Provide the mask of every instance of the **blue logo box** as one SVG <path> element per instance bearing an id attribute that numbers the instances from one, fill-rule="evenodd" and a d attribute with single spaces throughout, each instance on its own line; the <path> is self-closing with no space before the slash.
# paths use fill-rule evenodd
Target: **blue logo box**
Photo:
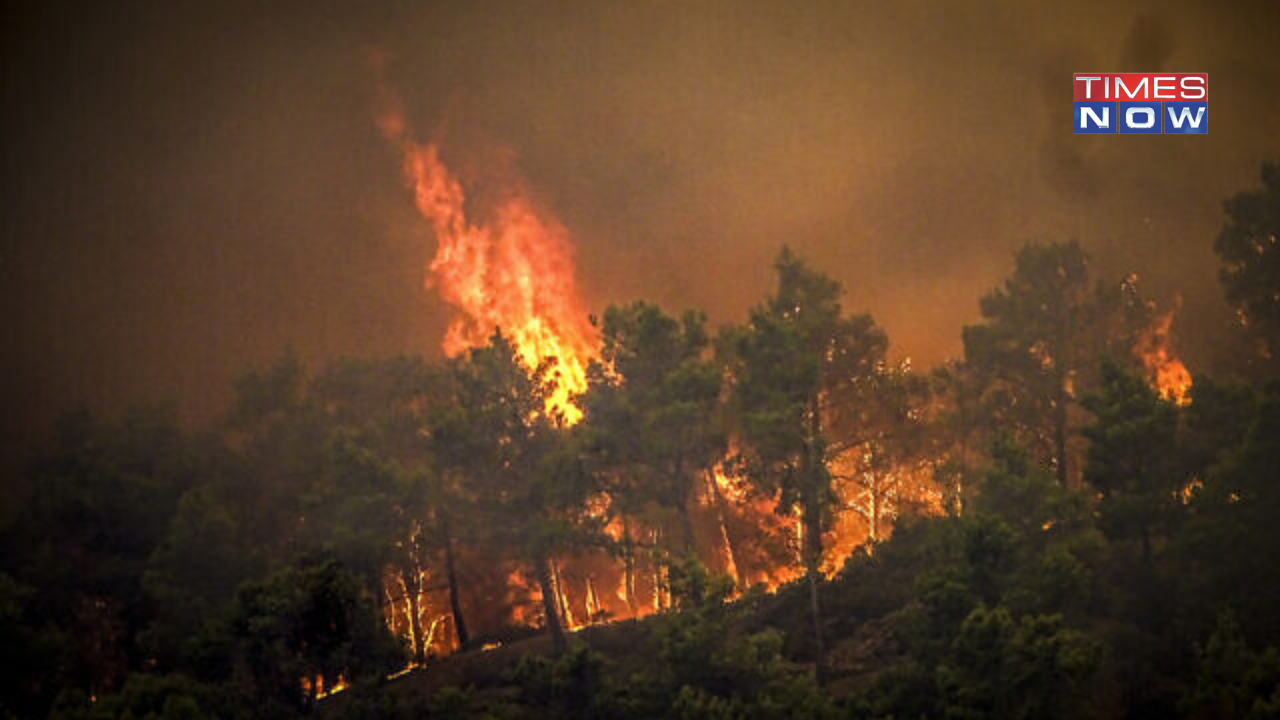
<path id="1" fill-rule="evenodd" d="M 1207 134 L 1207 101 L 1167 102 L 1149 101 L 1121 102 L 1106 101 L 1075 101 L 1074 106 L 1074 134 Z"/>

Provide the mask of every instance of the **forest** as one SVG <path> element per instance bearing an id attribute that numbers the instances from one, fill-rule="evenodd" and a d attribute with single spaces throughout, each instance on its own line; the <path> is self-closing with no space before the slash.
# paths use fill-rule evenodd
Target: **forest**
<path id="1" fill-rule="evenodd" d="M 962 329 L 963 357 L 928 369 L 892 356 L 888 334 L 824 270 L 783 246 L 775 257 L 774 283 L 740 323 L 711 328 L 705 313 L 636 300 L 582 321 L 596 349 L 581 356 L 479 315 L 471 338 L 441 360 L 409 356 L 348 358 L 309 368 L 291 353 L 241 376 L 228 410 L 212 423 L 188 428 L 162 405 L 106 416 L 66 411 L 20 473 L 26 497 L 0 530 L 0 717 L 93 720 L 289 718 L 580 718 L 701 720 L 811 718 L 1280 718 L 1280 165 L 1262 164 L 1259 183 L 1227 198 L 1215 250 L 1222 293 L 1239 318 L 1231 366 L 1186 368 L 1176 338 L 1190 333 L 1169 302 L 1146 296 L 1138 275 L 1102 276 L 1078 241 L 1028 241 L 999 286 L 974 291 L 981 320 Z"/>

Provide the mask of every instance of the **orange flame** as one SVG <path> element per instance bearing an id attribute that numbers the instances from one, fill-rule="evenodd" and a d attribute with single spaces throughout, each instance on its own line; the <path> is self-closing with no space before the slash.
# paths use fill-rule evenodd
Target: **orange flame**
<path id="1" fill-rule="evenodd" d="M 429 266 L 426 284 L 460 312 L 450 325 L 442 345 L 447 356 L 486 344 L 497 327 L 513 341 L 522 361 L 532 369 L 549 362 L 553 375 L 554 386 L 547 405 L 572 425 L 582 416 L 572 399 L 586 389 L 586 365 L 596 353 L 596 338 L 576 288 L 574 262 L 568 232 L 556 219 L 538 211 L 523 191 L 516 191 L 498 205 L 487 221 L 469 215 L 462 183 L 441 161 L 436 144 L 421 144 L 410 136 L 404 115 L 394 97 L 384 91 L 384 110 L 377 123 L 385 137 L 402 151 L 406 179 L 414 193 L 417 210 L 431 224 L 439 246 Z"/>
<path id="2" fill-rule="evenodd" d="M 344 691 L 349 687 L 344 675 L 340 675 L 332 685 L 326 685 L 322 675 L 317 675 L 312 678 L 305 677 L 300 681 L 303 693 L 309 696 L 313 696 L 316 700 L 320 700 Z"/>
<path id="3" fill-rule="evenodd" d="M 1173 352 L 1170 331 L 1176 309 L 1157 316 L 1149 328 L 1139 336 L 1134 348 L 1134 353 L 1143 364 L 1152 387 L 1156 389 L 1163 398 L 1178 405 L 1190 404 L 1190 390 L 1192 386 L 1192 378 L 1186 366 Z"/>

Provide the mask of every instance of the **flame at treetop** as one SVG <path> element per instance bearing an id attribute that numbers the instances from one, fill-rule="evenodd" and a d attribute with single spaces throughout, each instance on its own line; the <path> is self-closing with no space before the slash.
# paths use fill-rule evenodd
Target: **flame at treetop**
<path id="1" fill-rule="evenodd" d="M 485 221 L 469 215 L 462 183 L 442 162 L 435 143 L 421 144 L 409 135 L 404 114 L 393 97 L 384 92 L 384 110 L 377 122 L 385 137 L 401 150 L 407 183 L 412 187 L 418 212 L 431 224 L 439 246 L 429 266 L 426 285 L 461 312 L 452 322 L 442 344 L 446 354 L 452 356 L 487 343 L 497 327 L 512 341 L 524 363 L 532 369 L 549 362 L 555 383 L 547 407 L 561 413 L 565 421 L 572 424 L 582 416 L 572 399 L 586 389 L 586 366 L 596 352 L 595 334 L 577 292 L 572 248 L 565 228 L 555 219 L 537 211 L 523 191 L 512 192 Z"/>
<path id="2" fill-rule="evenodd" d="M 1134 349 L 1135 354 L 1143 364 L 1148 376 L 1148 380 L 1163 398 L 1178 405 L 1190 404 L 1190 390 L 1192 386 L 1192 377 L 1186 366 L 1173 352 L 1170 332 L 1176 308 L 1156 317 L 1150 327 L 1139 337 Z"/>

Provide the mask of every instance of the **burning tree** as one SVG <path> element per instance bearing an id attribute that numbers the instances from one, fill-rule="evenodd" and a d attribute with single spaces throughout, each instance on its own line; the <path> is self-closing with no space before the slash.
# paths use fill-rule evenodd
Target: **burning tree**
<path id="1" fill-rule="evenodd" d="M 911 508 L 936 508 L 939 504 L 931 474 L 937 455 L 928 423 L 928 410 L 932 395 L 927 379 L 913 373 L 909 361 L 894 364 L 880 360 L 870 372 L 851 376 L 833 393 L 827 405 L 829 445 L 841 508 L 849 510 L 865 524 L 865 534 L 846 530 L 834 534 L 838 552 L 833 554 L 832 561 L 841 563 L 857 545 L 865 542 L 873 544 L 884 539 L 886 523 L 891 523 L 901 510 Z"/>
<path id="2" fill-rule="evenodd" d="M 1161 394 L 1183 398 L 1190 385 L 1190 375 L 1173 353 L 1168 332 L 1173 313 L 1158 314 L 1155 303 L 1140 297 L 1137 276 L 1132 274 L 1119 283 L 1096 283 L 1090 278 L 1088 256 L 1076 241 L 1046 245 L 1028 244 L 1018 252 L 1013 276 L 979 301 L 984 322 L 963 328 L 964 362 L 947 372 L 957 404 L 953 418 L 978 428 L 1004 427 L 1054 471 L 1063 486 L 1077 482 L 1078 434 L 1087 417 L 1078 399 L 1097 385 L 1100 359 L 1106 356 L 1144 373 Z M 969 430 L 957 428 L 957 436 L 969 441 Z"/>
<path id="3" fill-rule="evenodd" d="M 704 479 L 724 453 L 724 437 L 716 422 L 721 384 L 720 370 L 707 356 L 709 341 L 701 314 L 689 311 L 678 322 L 655 306 L 641 302 L 607 309 L 603 318 L 601 359 L 589 368 L 590 389 L 582 401 L 595 456 L 607 478 L 611 511 L 618 516 L 625 572 L 625 593 L 634 615 L 635 524 L 649 507 L 659 511 L 652 529 L 674 540 L 669 549 L 686 554 L 696 553 L 694 525 L 690 510 Z M 678 521 L 672 529 L 662 516 Z"/>
<path id="4" fill-rule="evenodd" d="M 1060 484 L 1067 485 L 1071 475 L 1067 448 L 1072 432 L 1071 415 L 1076 377 L 1091 357 L 1084 339 L 1091 324 L 1092 296 L 1087 257 L 1077 242 L 1044 246 L 1029 244 L 1018 252 L 1014 274 L 1001 286 L 982 298 L 980 304 L 985 323 L 964 327 L 965 362 L 978 373 L 975 379 L 984 389 L 981 400 L 990 418 L 997 418 L 1020 431 L 1018 435 L 1054 467 Z"/>
<path id="5" fill-rule="evenodd" d="M 416 359 L 402 357 L 379 361 L 344 360 L 333 364 L 310 383 L 310 400 L 336 428 L 337 441 L 328 454 L 330 492 L 316 500 L 309 513 L 330 533 L 327 542 L 338 548 L 339 556 L 355 567 L 364 568 L 380 582 L 389 622 L 408 642 L 413 662 L 421 664 L 429 653 L 467 642 L 466 627 L 460 612 L 453 613 L 453 636 L 437 631 L 449 615 L 433 602 L 440 564 L 452 567 L 452 536 L 444 514 L 453 498 L 423 433 L 430 411 L 446 399 L 446 382 L 440 369 Z M 449 598 L 456 599 L 457 579 L 448 574 Z"/>
<path id="6" fill-rule="evenodd" d="M 760 488 L 778 497 L 777 512 L 798 514 L 802 531 L 801 558 L 809 587 L 815 651 L 819 678 L 824 674 L 824 652 L 821 611 L 818 592 L 823 554 L 823 534 L 831 520 L 834 495 L 828 422 L 837 399 L 875 373 L 887 347 L 887 338 L 868 315 L 845 316 L 841 308 L 839 283 L 809 268 L 785 247 L 774 264 L 779 278 L 776 293 L 752 311 L 746 326 L 727 332 L 722 345 L 728 355 L 737 430 L 742 442 L 741 457 L 747 476 Z"/>
<path id="7" fill-rule="evenodd" d="M 531 372 L 526 368 L 516 347 L 499 331 L 488 344 L 451 361 L 454 399 L 437 414 L 431 433 L 445 463 L 460 472 L 471 502 L 467 512 L 473 537 L 503 555 L 526 564 L 535 575 L 541 594 L 545 624 L 558 648 L 565 643 L 553 563 L 558 554 L 599 540 L 597 524 L 588 511 L 588 500 L 595 494 L 592 479 L 580 460 L 576 437 L 564 426 L 564 417 L 546 403 L 554 389 L 546 362 Z"/>

